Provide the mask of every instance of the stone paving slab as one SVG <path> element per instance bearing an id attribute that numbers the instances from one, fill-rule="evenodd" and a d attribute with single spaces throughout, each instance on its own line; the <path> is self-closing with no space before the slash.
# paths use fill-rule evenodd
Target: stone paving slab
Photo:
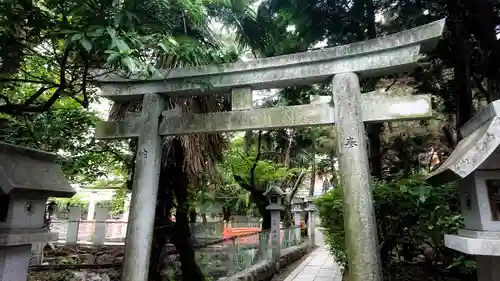
<path id="1" fill-rule="evenodd" d="M 323 242 L 322 235 L 317 232 L 317 243 L 318 247 L 293 271 L 289 275 L 284 281 L 342 281 L 342 274 L 339 266 L 335 262 L 333 258 L 326 249 Z"/>
<path id="2" fill-rule="evenodd" d="M 341 272 L 339 268 L 335 263 L 333 259 L 324 247 L 321 245 L 307 257 L 284 281 L 341 281 L 342 279 Z"/>

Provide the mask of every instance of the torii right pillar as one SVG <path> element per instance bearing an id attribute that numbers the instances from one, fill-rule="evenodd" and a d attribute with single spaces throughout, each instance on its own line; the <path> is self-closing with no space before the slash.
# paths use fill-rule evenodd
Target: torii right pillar
<path id="1" fill-rule="evenodd" d="M 334 76 L 332 80 L 332 92 L 336 122 L 337 140 L 337 146 L 339 157 L 339 168 L 340 177 L 344 191 L 344 213 L 345 235 L 350 281 L 382 281 L 382 271 L 379 253 L 377 231 L 368 159 L 366 137 L 362 116 L 361 99 L 361 92 L 358 75 L 354 73 L 341 73 Z M 373 107 L 378 106 L 373 103 Z"/>

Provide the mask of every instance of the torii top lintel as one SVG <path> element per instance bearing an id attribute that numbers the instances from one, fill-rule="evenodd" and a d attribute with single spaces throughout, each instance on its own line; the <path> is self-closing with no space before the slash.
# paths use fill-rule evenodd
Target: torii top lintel
<path id="1" fill-rule="evenodd" d="M 354 72 L 364 77 L 373 77 L 387 75 L 409 70 L 416 65 L 421 53 L 435 47 L 444 29 L 445 19 L 437 21 L 387 36 L 380 37 L 370 40 L 325 49 L 242 62 L 229 64 L 159 70 L 156 76 L 145 78 L 134 76 L 126 76 L 115 74 L 107 74 L 103 71 L 96 70 L 94 81 L 101 89 L 101 95 L 109 99 L 117 101 L 140 99 L 144 94 L 153 93 L 159 93 L 171 96 L 183 96 L 219 93 L 228 93 L 232 88 L 248 87 L 254 90 L 277 88 L 295 85 L 301 85 L 325 82 L 335 74 L 345 72 Z"/>

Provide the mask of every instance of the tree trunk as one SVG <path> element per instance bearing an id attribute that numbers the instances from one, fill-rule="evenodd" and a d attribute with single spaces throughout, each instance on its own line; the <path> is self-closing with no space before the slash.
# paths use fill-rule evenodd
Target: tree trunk
<path id="1" fill-rule="evenodd" d="M 366 129 L 367 127 L 367 134 L 369 142 L 369 157 L 370 169 L 372 177 L 381 179 L 382 175 L 382 156 L 381 149 L 382 151 L 381 135 L 382 129 L 383 124 L 367 124 Z"/>
<path id="2" fill-rule="evenodd" d="M 196 226 L 197 218 L 197 213 L 195 209 L 193 208 L 189 208 L 188 210 L 189 225 L 192 237 L 191 235 L 191 237 L 193 245 L 199 244 L 198 243 L 196 236 L 197 224 Z"/>
<path id="3" fill-rule="evenodd" d="M 231 211 L 230 208 L 226 207 L 223 207 L 223 221 L 225 221 L 229 222 L 230 220 L 231 215 Z"/>
<path id="4" fill-rule="evenodd" d="M 203 281 L 203 275 L 195 260 L 195 253 L 191 237 L 189 226 L 188 216 L 187 211 L 185 207 L 181 207 L 176 209 L 176 222 L 174 228 L 174 232 L 172 236 L 172 242 L 175 246 L 179 253 L 180 257 L 183 280 Z"/>
<path id="5" fill-rule="evenodd" d="M 20 43 L 18 39 L 13 36 L 4 35 L 0 37 L 4 43 L 0 47 L 0 57 L 1 61 L 0 74 L 0 78 L 10 79 L 19 72 L 20 67 L 24 57 L 24 46 Z M 0 82 L 0 93 L 2 93 L 8 83 L 9 82 Z"/>
<path id="6" fill-rule="evenodd" d="M 309 196 L 314 196 L 315 185 L 316 179 L 316 162 L 315 155 L 316 157 L 315 151 L 313 151 L 312 156 L 311 172 L 310 177 L 310 183 L 309 192 Z"/>
<path id="7" fill-rule="evenodd" d="M 155 216 L 155 227 L 152 244 L 152 249 L 150 259 L 149 280 L 154 281 L 163 281 L 164 279 L 161 274 L 164 265 L 163 250 L 168 241 L 168 236 L 172 235 L 173 224 L 170 220 L 170 213 L 173 202 L 172 190 L 168 189 L 168 184 L 165 171 L 162 169 L 160 175 L 158 195 Z"/>
<path id="8" fill-rule="evenodd" d="M 293 143 L 293 130 L 291 130 L 292 132 L 290 133 L 286 147 L 284 158 L 284 165 L 285 167 L 289 168 L 291 164 L 291 150 Z"/>
<path id="9" fill-rule="evenodd" d="M 466 122 L 472 118 L 473 112 L 473 101 L 471 87 L 470 56 L 469 41 L 469 32 L 467 27 L 464 22 L 466 16 L 465 11 L 459 4 L 454 1 L 450 1 L 448 7 L 450 15 L 452 39 L 454 59 L 454 89 L 456 97 L 457 107 L 457 113 L 456 117 L 457 121 L 457 140 L 460 140 L 462 136 L 460 135 L 459 128 L 463 126 Z"/>
<path id="10" fill-rule="evenodd" d="M 487 80 L 488 101 L 492 101 L 500 98 L 500 67 L 498 63 L 500 60 L 500 40 L 497 39 L 496 29 L 497 23 L 497 17 L 495 13 L 495 9 L 493 5 L 493 1 L 487 0 L 478 0 L 476 1 L 465 1 L 462 3 L 467 9 L 468 20 L 464 24 L 468 26 L 478 41 L 482 52 L 486 56 L 482 59 L 485 63 L 484 69 L 486 70 L 485 76 Z M 459 10 L 457 6 L 455 3 L 455 9 Z"/>
<path id="11" fill-rule="evenodd" d="M 192 224 L 197 222 L 197 214 L 196 210 L 192 209 L 189 212 L 189 222 Z"/>
<path id="12" fill-rule="evenodd" d="M 372 0 L 358 0 L 354 1 L 352 10 L 355 16 L 358 20 L 355 28 L 356 40 L 361 41 L 377 37 L 376 36 L 375 23 L 374 9 Z M 380 135 L 382 131 L 382 124 L 367 124 L 365 126 L 368 139 L 368 149 L 370 168 L 371 174 L 373 177 L 380 178 L 382 174 L 382 167 L 381 160 L 382 156 L 381 151 L 381 144 Z M 377 79 L 370 79 L 363 87 L 363 91 L 370 91 L 374 89 Z"/>
<path id="13" fill-rule="evenodd" d="M 261 230 L 261 234 L 259 236 L 259 247 L 253 261 L 255 263 L 265 258 L 267 254 L 267 246 L 269 243 L 270 232 L 271 226 L 271 216 L 270 211 L 266 209 L 267 205 L 267 198 L 261 193 L 257 191 L 253 191 L 251 194 L 253 202 L 258 206 L 259 213 L 262 218 Z"/>
<path id="14" fill-rule="evenodd" d="M 277 141 L 277 148 L 276 146 L 277 151 L 280 151 L 278 162 L 285 163 L 285 165 L 289 165 L 289 160 L 291 159 L 287 159 L 287 156 L 291 147 L 291 145 L 290 141 L 292 141 L 289 137 L 286 130 L 284 129 L 281 129 L 277 130 L 277 138 L 276 143 Z"/>
<path id="15" fill-rule="evenodd" d="M 184 158 L 182 145 L 179 140 L 174 139 L 172 145 L 176 148 L 172 150 L 176 152 L 173 158 L 173 162 L 168 168 L 170 183 L 176 199 L 177 204 L 176 209 L 176 222 L 175 222 L 171 240 L 178 251 L 180 257 L 183 280 L 190 281 L 203 281 L 203 275 L 195 260 L 195 253 L 192 240 L 192 237 L 189 226 L 189 219 L 188 214 L 189 212 L 188 197 L 189 182 L 187 174 L 183 169 Z"/>
<path id="16" fill-rule="evenodd" d="M 367 134 L 369 141 L 369 159 L 370 165 L 371 175 L 376 178 L 382 178 L 382 148 L 381 135 L 383 128 L 383 124 L 369 124 L 366 126 L 367 130 Z M 366 34 L 364 40 L 368 39 L 372 39 L 376 37 L 375 18 L 373 0 L 364 0 L 364 11 L 366 27 Z M 373 79 L 369 85 L 364 86 L 364 90 L 371 91 L 375 89 L 375 85 L 377 80 Z"/>
<path id="17" fill-rule="evenodd" d="M 253 137 L 253 131 L 251 130 L 247 131 L 245 131 L 244 140 L 244 151 L 246 152 L 250 151 Z"/>

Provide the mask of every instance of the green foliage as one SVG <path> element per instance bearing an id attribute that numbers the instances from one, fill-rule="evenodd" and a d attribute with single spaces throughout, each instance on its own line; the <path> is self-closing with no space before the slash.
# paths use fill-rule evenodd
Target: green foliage
<path id="1" fill-rule="evenodd" d="M 269 182 L 290 183 L 289 185 L 282 185 L 282 187 L 293 186 L 295 175 L 302 171 L 298 168 L 288 168 L 278 162 L 267 159 L 263 159 L 255 161 L 257 153 L 255 146 L 250 152 L 243 151 L 243 138 L 235 138 L 231 143 L 230 148 L 225 152 L 224 161 L 218 165 L 216 177 L 210 176 L 205 185 L 200 187 L 194 197 L 197 198 L 194 203 L 198 210 L 209 210 L 208 206 L 231 209 L 231 211 L 251 216 L 258 215 L 249 190 L 244 188 L 235 180 L 235 176 L 241 178 L 247 186 L 251 186 L 251 171 L 253 168 L 254 174 L 254 188 L 263 194 Z"/>
<path id="2" fill-rule="evenodd" d="M 431 264 L 442 269 L 443 274 L 451 274 L 450 271 L 470 272 L 471 260 L 457 252 L 446 248 L 443 239 L 444 234 L 454 234 L 463 226 L 463 220 L 460 214 L 460 203 L 456 185 L 450 184 L 434 187 L 429 186 L 421 175 L 413 175 L 406 178 L 399 178 L 389 183 L 374 182 L 374 205 L 381 248 L 380 252 L 385 270 L 391 270 L 400 266 L 430 262 Z M 337 188 L 330 191 L 318 199 L 317 203 L 323 227 L 325 228 L 326 240 L 330 250 L 339 263 L 346 266 L 345 231 L 344 232 L 342 188 Z"/>
<path id="3" fill-rule="evenodd" d="M 110 212 L 112 215 L 123 214 L 125 201 L 127 199 L 130 192 L 128 189 L 124 188 L 119 188 L 115 190 L 115 194 L 110 202 Z"/>
<path id="4" fill-rule="evenodd" d="M 229 180 L 234 181 L 233 175 L 236 175 L 244 179 L 247 184 L 251 184 L 251 173 L 250 172 L 253 168 L 255 179 L 255 185 L 265 189 L 267 183 L 272 181 L 281 182 L 291 175 L 301 170 L 286 167 L 282 164 L 275 161 L 264 159 L 255 162 L 258 153 L 256 148 L 249 152 L 244 151 L 243 146 L 243 138 L 238 138 L 233 141 L 230 149 L 225 153 L 225 161 L 220 165 L 226 175 L 231 175 L 231 177 L 225 177 Z"/>
<path id="5" fill-rule="evenodd" d="M 86 110 L 73 100 L 66 98 L 55 103 L 51 111 L 39 113 L 27 113 L 22 116 L 3 115 L 3 120 L 7 121 L 9 125 L 0 130 L 0 140 L 18 145 L 60 154 L 65 156 L 62 163 L 65 174 L 71 181 L 90 182 L 107 175 L 111 170 L 123 169 L 123 159 L 104 142 L 96 141 L 91 137 L 92 130 L 99 119 L 98 114 L 93 111 Z"/>
<path id="6" fill-rule="evenodd" d="M 92 130 L 98 118 L 96 113 L 85 109 L 92 102 L 97 101 L 95 95 L 97 89 L 88 82 L 95 76 L 91 69 L 105 69 L 110 72 L 118 69 L 142 75 L 150 75 L 158 66 L 164 68 L 234 61 L 237 57 L 234 49 L 220 49 L 218 40 L 209 29 L 206 3 L 202 1 L 179 1 L 169 2 L 154 0 L 130 2 L 80 0 L 68 1 L 55 0 L 31 1 L 17 1 L 7 0 L 0 3 L 0 60 L 2 64 L 0 71 L 0 113 L 10 114 L 0 116 L 1 140 L 71 156 L 64 163 L 64 172 L 74 181 L 89 183 L 119 169 L 127 168 L 130 159 L 124 158 L 121 142 L 105 143 L 92 139 Z"/>
<path id="7" fill-rule="evenodd" d="M 69 198 L 52 198 L 51 200 L 55 201 L 55 202 L 59 208 L 65 208 L 68 206 L 74 206 L 81 207 L 82 211 L 86 211 L 88 208 L 88 202 L 83 200 L 77 193 L 73 197 Z"/>

